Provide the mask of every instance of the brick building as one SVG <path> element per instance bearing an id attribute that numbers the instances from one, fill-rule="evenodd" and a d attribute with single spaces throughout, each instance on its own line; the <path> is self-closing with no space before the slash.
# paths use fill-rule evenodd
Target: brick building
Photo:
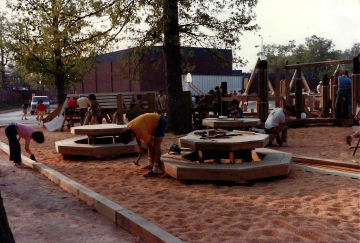
<path id="1" fill-rule="evenodd" d="M 141 82 L 132 82 L 122 77 L 124 75 L 117 75 L 123 64 L 120 58 L 125 54 L 126 50 L 123 50 L 102 55 L 98 59 L 99 62 L 97 70 L 86 76 L 83 82 L 73 86 L 77 93 L 94 93 L 117 92 L 151 91 L 156 91 L 160 89 L 166 90 L 165 81 L 165 69 L 163 51 L 162 47 L 157 47 L 157 49 L 144 56 L 141 62 L 143 66 L 144 73 L 141 78 Z M 185 58 L 182 58 L 182 65 L 194 65 L 194 69 L 191 73 L 195 75 L 232 75 L 232 64 L 224 64 L 218 60 L 210 53 L 202 48 L 190 47 L 192 48 L 181 48 L 181 53 L 192 53 Z M 227 56 L 232 57 L 232 50 L 220 50 L 226 52 Z M 153 63 L 156 63 L 156 68 L 154 67 Z"/>

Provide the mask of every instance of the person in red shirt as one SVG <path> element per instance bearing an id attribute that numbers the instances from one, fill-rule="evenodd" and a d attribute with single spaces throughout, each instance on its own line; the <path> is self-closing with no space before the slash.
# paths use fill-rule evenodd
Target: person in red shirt
<path id="1" fill-rule="evenodd" d="M 65 110 L 65 114 L 64 119 L 62 123 L 61 132 L 63 132 L 63 128 L 66 120 L 70 119 L 69 124 L 67 126 L 69 130 L 71 128 L 69 127 L 74 127 L 73 117 L 75 110 L 75 109 L 77 106 L 77 99 L 76 101 L 75 97 L 71 97 L 67 104 L 66 105 Z"/>
<path id="2" fill-rule="evenodd" d="M 41 101 L 40 99 L 36 107 L 37 114 L 39 115 L 39 124 L 40 126 L 42 119 L 43 121 L 43 116 L 45 115 L 46 107 L 43 103 L 42 99 Z"/>

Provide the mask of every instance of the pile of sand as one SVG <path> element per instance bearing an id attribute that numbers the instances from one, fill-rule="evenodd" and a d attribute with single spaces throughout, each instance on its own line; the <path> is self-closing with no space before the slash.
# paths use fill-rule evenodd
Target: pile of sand
<path id="1" fill-rule="evenodd" d="M 119 157 L 115 159 L 101 159 L 73 158 L 69 160 L 63 160 L 61 155 L 56 153 L 54 143 L 59 140 L 72 137 L 68 131 L 51 133 L 45 131 L 46 143 L 42 145 L 31 143 L 31 148 L 40 162 L 47 165 L 100 194 L 138 214 L 172 234 L 187 242 L 359 242 L 359 181 L 355 179 L 301 171 L 294 168 L 287 177 L 259 180 L 249 187 L 233 183 L 215 182 L 183 182 L 169 178 L 146 178 L 142 176 L 145 172 L 132 163 L 138 154 Z M 351 127 L 324 127 L 297 128 L 289 130 L 289 142 L 292 146 L 286 148 L 270 147 L 304 156 L 309 156 L 351 161 L 360 159 L 351 156 L 352 152 L 345 143 L 345 136 L 351 134 Z M 173 134 L 166 134 L 162 147 L 164 152 L 175 139 L 169 139 Z M 0 140 L 7 143 L 3 128 L 0 128 Z M 144 155 L 139 164 L 146 164 L 147 160 Z"/>

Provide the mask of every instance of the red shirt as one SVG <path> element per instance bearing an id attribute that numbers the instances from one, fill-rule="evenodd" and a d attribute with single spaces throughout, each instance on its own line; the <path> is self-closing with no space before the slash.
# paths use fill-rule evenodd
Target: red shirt
<path id="1" fill-rule="evenodd" d="M 37 104 L 36 109 L 36 110 L 41 111 L 46 111 L 46 106 L 43 104 Z"/>
<path id="2" fill-rule="evenodd" d="M 67 104 L 66 106 L 69 107 L 74 107 L 74 109 L 77 105 L 77 100 L 75 99 L 70 99 Z"/>

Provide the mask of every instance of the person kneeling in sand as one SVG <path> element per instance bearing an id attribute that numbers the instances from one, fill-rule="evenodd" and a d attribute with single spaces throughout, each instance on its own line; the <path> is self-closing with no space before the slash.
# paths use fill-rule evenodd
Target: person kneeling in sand
<path id="1" fill-rule="evenodd" d="M 167 126 L 167 121 L 164 116 L 154 113 L 148 113 L 140 116 L 129 122 L 125 131 L 121 133 L 121 139 L 124 144 L 127 144 L 135 138 L 138 147 L 138 151 L 141 156 L 143 153 L 141 146 L 141 139 L 147 145 L 149 161 L 148 166 L 144 169 L 151 169 L 151 165 L 154 164 L 151 171 L 143 176 L 146 177 L 158 176 L 158 169 L 160 161 L 161 153 L 161 144 L 166 132 Z"/>
<path id="2" fill-rule="evenodd" d="M 12 123 L 5 128 L 5 133 L 9 141 L 10 153 L 9 161 L 14 161 L 16 167 L 17 166 L 22 166 L 21 151 L 21 147 L 19 142 L 21 138 L 25 139 L 25 151 L 29 153 L 32 160 L 36 161 L 34 154 L 31 151 L 29 146 L 31 139 L 38 143 L 44 143 L 45 139 L 43 133 L 40 131 L 36 131 L 31 127 L 30 126 L 18 123 Z M 17 135 L 19 135 L 19 138 L 17 138 Z"/>
<path id="3" fill-rule="evenodd" d="M 287 142 L 287 132 L 288 128 L 285 121 L 286 115 L 291 115 L 292 113 L 292 109 L 290 106 L 286 106 L 283 108 L 275 108 L 269 115 L 265 123 L 265 132 L 268 134 L 275 134 L 276 140 L 280 147 L 285 146 L 290 146 Z M 280 136 L 280 132 L 281 134 L 281 139 Z"/>

